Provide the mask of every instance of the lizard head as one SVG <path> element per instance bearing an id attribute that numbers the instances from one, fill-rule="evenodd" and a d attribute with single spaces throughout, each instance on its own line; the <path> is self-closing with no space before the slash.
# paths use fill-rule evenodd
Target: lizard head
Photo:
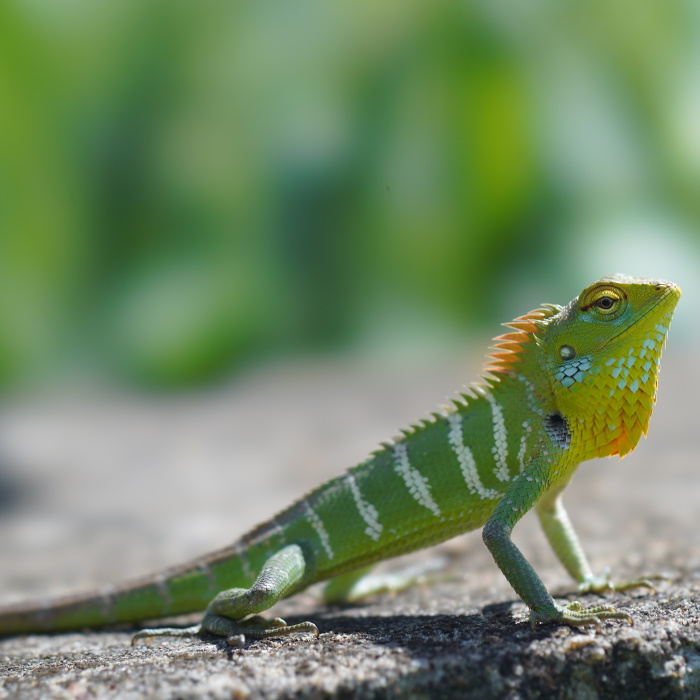
<path id="1" fill-rule="evenodd" d="M 623 456 L 632 450 L 646 432 L 655 400 L 659 362 L 672 315 L 681 294 L 679 287 L 672 282 L 614 275 L 596 281 L 555 315 L 542 322 L 537 337 L 545 370 L 551 385 L 557 408 L 576 437 L 575 449 L 581 453 L 581 459 L 618 454 Z"/>

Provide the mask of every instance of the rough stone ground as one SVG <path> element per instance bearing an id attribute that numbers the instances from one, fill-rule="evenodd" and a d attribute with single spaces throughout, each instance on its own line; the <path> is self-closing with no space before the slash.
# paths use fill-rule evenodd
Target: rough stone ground
<path id="1" fill-rule="evenodd" d="M 354 607 L 324 607 L 311 591 L 279 604 L 274 611 L 292 621 L 313 620 L 322 632 L 319 639 L 300 637 L 250 643 L 241 649 L 229 649 L 218 640 L 168 640 L 129 647 L 129 630 L 0 639 L 0 698 L 322 698 L 326 697 L 505 698 L 687 698 L 700 696 L 700 541 L 697 517 L 700 477 L 695 465 L 699 436 L 694 403 L 700 380 L 692 359 L 668 352 L 664 362 L 659 403 L 648 440 L 626 460 L 601 460 L 583 465 L 567 493 L 566 504 L 596 570 L 610 566 L 616 579 L 661 571 L 672 578 L 654 593 L 639 590 L 607 597 L 634 617 L 635 626 L 609 621 L 598 631 L 541 626 L 531 630 L 524 610 L 474 532 L 437 548 L 447 560 L 444 580 Z M 265 369 L 214 392 L 194 397 L 149 399 L 93 393 L 32 397 L 6 403 L 0 413 L 0 601 L 59 593 L 138 575 L 222 545 L 302 492 L 360 459 L 378 442 L 442 402 L 470 369 L 443 357 L 437 372 L 401 365 L 375 370 L 342 362 Z M 530 516 L 516 530 L 516 540 L 555 595 L 571 592 L 571 585 Z M 595 605 L 601 598 L 586 595 L 585 602 Z"/>

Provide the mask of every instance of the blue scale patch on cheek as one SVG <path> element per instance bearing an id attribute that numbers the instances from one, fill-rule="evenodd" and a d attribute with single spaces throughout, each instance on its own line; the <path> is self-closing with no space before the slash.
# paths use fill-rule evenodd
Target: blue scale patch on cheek
<path id="1" fill-rule="evenodd" d="M 554 373 L 554 377 L 563 387 L 567 388 L 578 382 L 581 383 L 590 372 L 592 365 L 591 356 L 581 356 L 568 361 L 563 362 Z"/>

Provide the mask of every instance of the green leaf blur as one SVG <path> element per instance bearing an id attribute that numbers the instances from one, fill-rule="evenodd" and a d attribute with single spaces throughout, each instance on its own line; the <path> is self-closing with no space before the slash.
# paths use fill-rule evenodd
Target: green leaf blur
<path id="1" fill-rule="evenodd" d="M 217 379 L 258 358 L 371 344 L 384 334 L 467 333 L 476 323 L 508 317 L 555 288 L 566 298 L 584 283 L 611 271 L 663 275 L 653 267 L 659 243 L 697 261 L 697 232 L 700 228 L 700 13 L 694 0 L 540 2 L 384 0 L 376 3 L 261 0 L 234 3 L 157 0 L 5 0 L 0 3 L 0 386 L 8 388 L 79 370 L 149 386 L 184 387 Z M 626 247 L 638 220 L 651 228 L 645 270 L 614 254 Z"/>

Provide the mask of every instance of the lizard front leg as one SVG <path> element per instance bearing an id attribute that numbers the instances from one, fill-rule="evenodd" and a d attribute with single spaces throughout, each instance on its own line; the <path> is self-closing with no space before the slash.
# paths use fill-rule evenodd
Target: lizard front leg
<path id="1" fill-rule="evenodd" d="M 557 557 L 578 585 L 578 592 L 583 593 L 627 590 L 631 588 L 644 587 L 654 590 L 651 581 L 647 579 L 637 579 L 618 582 L 611 582 L 607 575 L 597 575 L 593 573 L 571 522 L 561 500 L 562 487 L 545 494 L 535 507 L 543 530 L 551 546 Z"/>
<path id="2" fill-rule="evenodd" d="M 500 501 L 483 530 L 483 539 L 499 567 L 511 585 L 531 610 L 530 617 L 531 622 L 555 622 L 577 626 L 592 624 L 599 625 L 601 619 L 631 619 L 626 613 L 615 610 L 612 606 L 606 605 L 585 609 L 576 601 L 564 607 L 556 603 L 533 568 L 509 537 L 514 526 L 526 512 L 531 509 L 548 488 L 548 465 L 535 459 L 512 483 L 506 494 Z"/>
<path id="3" fill-rule="evenodd" d="M 202 633 L 209 633 L 226 637 L 230 645 L 242 645 L 246 637 L 257 639 L 276 636 L 283 636 L 299 632 L 309 632 L 318 637 L 318 630 L 315 624 L 308 622 L 290 625 L 280 618 L 266 619 L 257 614 L 265 610 L 297 588 L 308 578 L 307 563 L 303 550 L 299 545 L 293 544 L 285 547 L 268 559 L 250 589 L 234 588 L 220 592 L 210 603 L 200 624 L 189 628 L 159 628 L 142 630 L 133 637 L 132 644 L 139 639 L 161 636 L 196 636 Z"/>

